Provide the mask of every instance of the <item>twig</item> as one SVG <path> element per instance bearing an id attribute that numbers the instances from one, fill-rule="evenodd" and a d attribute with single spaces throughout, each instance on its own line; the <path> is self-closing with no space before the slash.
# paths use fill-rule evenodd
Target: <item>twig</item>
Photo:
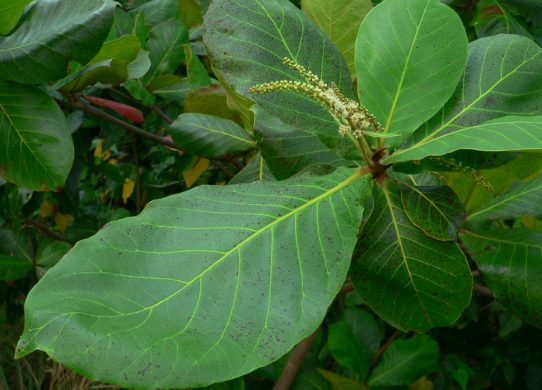
<path id="1" fill-rule="evenodd" d="M 174 143 L 158 135 L 148 132 L 119 119 L 114 116 L 94 107 L 80 101 L 78 102 L 70 102 L 56 99 L 56 101 L 60 106 L 65 108 L 83 111 L 96 117 L 107 121 L 125 129 L 139 136 L 153 141 L 164 146 L 168 147 L 177 151 L 184 152 L 184 150 L 179 147 Z"/>
<path id="2" fill-rule="evenodd" d="M 142 202 L 142 190 L 141 169 L 140 162 L 137 144 L 138 138 L 132 133 L 132 143 L 133 157 L 136 168 L 136 211 L 138 214 L 141 210 Z"/>
<path id="3" fill-rule="evenodd" d="M 273 390 L 288 390 L 294 382 L 306 355 L 310 349 L 319 332 L 320 328 L 318 328 L 314 333 L 299 343 L 293 350 L 278 380 L 274 385 Z"/>
<path id="4" fill-rule="evenodd" d="M 71 242 L 65 237 L 57 233 L 50 230 L 49 228 L 37 221 L 28 219 L 24 222 L 24 226 L 28 226 L 36 228 L 39 232 L 57 241 L 61 241 L 66 242 L 71 244 Z"/>
<path id="5" fill-rule="evenodd" d="M 146 108 L 153 111 L 160 116 L 163 120 L 169 124 L 172 124 L 173 122 L 172 118 L 171 118 L 157 106 L 155 105 L 147 105 L 127 94 L 114 88 L 111 88 L 110 91 L 118 96 L 119 96 L 131 102 L 140 106 L 141 107 Z"/>
<path id="6" fill-rule="evenodd" d="M 376 354 L 371 362 L 370 367 L 374 367 L 389 346 L 402 332 L 398 330 L 392 334 L 385 343 L 379 350 Z"/>
<path id="7" fill-rule="evenodd" d="M 118 118 L 92 106 L 81 101 L 74 102 L 70 102 L 63 100 L 56 99 L 56 102 L 63 108 L 82 111 L 121 127 L 130 132 L 138 136 L 155 142 L 159 144 L 179 152 L 187 152 L 178 146 L 173 142 L 153 133 L 144 130 L 128 123 Z M 223 161 L 230 162 L 234 161 L 233 155 L 227 155 L 223 156 L 204 157 L 213 161 Z"/>
<path id="8" fill-rule="evenodd" d="M 473 287 L 473 291 L 479 295 L 491 298 L 495 298 L 495 293 L 494 295 L 493 291 L 486 287 L 478 284 L 474 284 Z"/>

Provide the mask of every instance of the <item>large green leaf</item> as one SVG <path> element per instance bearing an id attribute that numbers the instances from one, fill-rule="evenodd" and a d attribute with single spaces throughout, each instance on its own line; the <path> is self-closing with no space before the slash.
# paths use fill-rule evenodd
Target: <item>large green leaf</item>
<path id="1" fill-rule="evenodd" d="M 441 156 L 459 150 L 467 149 L 490 152 L 511 151 L 537 151 L 542 149 L 542 116 L 509 116 L 492 120 L 477 126 L 464 127 L 452 132 L 443 132 L 404 150 L 400 150 L 382 161 L 387 164 L 413 160 L 420 160 L 429 156 Z"/>
<path id="2" fill-rule="evenodd" d="M 74 155 L 73 143 L 67 121 L 64 115 L 53 99 L 38 88 L 0 81 L 0 176 L 4 177 L 9 181 L 26 188 L 41 191 L 51 191 L 63 186 L 72 166 Z"/>
<path id="3" fill-rule="evenodd" d="M 539 327 L 542 323 L 542 285 L 539 278 L 542 273 L 542 233 L 528 230 L 509 229 L 503 230 L 478 232 L 464 231 L 461 236 L 463 242 L 476 261 L 484 277 L 485 281 L 495 294 L 498 299 L 526 321 Z"/>
<path id="4" fill-rule="evenodd" d="M 6 35 L 15 27 L 23 13 L 24 10 L 31 0 L 0 0 L 0 35 Z"/>
<path id="5" fill-rule="evenodd" d="M 343 169 L 324 177 L 305 176 L 282 182 L 264 182 L 223 187 L 205 186 L 153 202 L 139 216 L 110 223 L 92 238 L 79 242 L 31 291 L 25 304 L 26 328 L 18 347 L 18 356 L 23 356 L 36 349 L 44 350 L 55 359 L 79 372 L 92 373 L 93 378 L 135 388 L 181 388 L 201 386 L 237 377 L 276 360 L 316 329 L 345 280 L 372 177 L 358 170 Z"/>
<path id="6" fill-rule="evenodd" d="M 225 82 L 233 87 L 236 92 L 257 102 L 266 111 L 298 129 L 309 131 L 320 136 L 326 145 L 343 149 L 342 155 L 352 155 L 357 152 L 349 140 L 337 134 L 338 125 L 331 115 L 314 100 L 301 93 L 290 91 L 284 91 L 266 94 L 251 94 L 248 89 L 257 84 L 280 80 L 293 80 L 304 81 L 300 75 L 282 63 L 285 56 L 304 66 L 329 84 L 335 82 L 339 89 L 349 97 L 353 97 L 352 83 L 348 68 L 341 54 L 324 32 L 317 28 L 307 17 L 288 0 L 214 0 L 208 10 L 205 20 L 206 30 L 204 40 L 215 66 L 224 78 Z"/>
<path id="7" fill-rule="evenodd" d="M 178 145 L 195 155 L 207 157 L 211 157 L 222 156 L 234 152 L 245 151 L 255 147 L 255 142 L 248 132 L 232 121 L 209 115 L 194 113 L 185 113 L 180 115 L 170 127 L 170 132 Z"/>
<path id="8" fill-rule="evenodd" d="M 343 159 L 324 145 L 314 134 L 305 130 L 299 130 L 266 112 L 259 107 L 255 107 L 253 111 L 255 115 L 255 136 L 262 154 L 274 176 L 279 179 L 285 179 L 304 170 L 312 171 L 317 173 L 330 172 L 338 167 L 347 165 L 352 162 Z"/>
<path id="9" fill-rule="evenodd" d="M 116 3 L 112 0 L 91 0 L 72 2 L 62 0 L 36 1 L 18 27 L 10 36 L 0 37 L 0 79 L 6 79 L 26 83 L 41 83 L 58 79 L 64 76 L 69 61 L 74 60 L 84 64 L 97 53 L 106 37 L 113 22 L 114 8 Z"/>
<path id="10" fill-rule="evenodd" d="M 413 383 L 422 376 L 429 374 L 438 369 L 439 361 L 439 344 L 427 336 L 422 335 L 406 340 L 397 340 L 392 343 L 382 356 L 382 361 L 376 366 L 369 379 L 369 386 L 373 387 L 392 386 L 409 385 Z"/>
<path id="11" fill-rule="evenodd" d="M 326 32 L 332 41 L 339 49 L 345 58 L 351 73 L 355 73 L 354 57 L 356 36 L 360 25 L 363 19 L 372 8 L 372 4 L 370 0 L 302 0 L 301 3 L 302 8 L 317 25 L 322 30 Z"/>
<path id="12" fill-rule="evenodd" d="M 404 183 L 401 187 L 401 198 L 404 210 L 412 223 L 421 229 L 429 236 L 439 240 L 456 240 L 458 229 L 465 223 L 466 217 L 465 209 L 452 189 L 446 186 L 437 186 L 417 187 Z"/>
<path id="13" fill-rule="evenodd" d="M 391 181 L 375 187 L 374 196 L 374 210 L 365 225 L 354 254 L 352 272 L 352 281 L 366 303 L 384 320 L 399 329 L 425 331 L 433 327 L 450 325 L 454 323 L 470 301 L 472 289 L 472 277 L 466 258 L 455 242 L 433 240 L 411 223 L 401 203 L 401 195 L 399 186 Z"/>
<path id="14" fill-rule="evenodd" d="M 365 18 L 359 31 L 356 43 L 356 68 L 358 80 L 358 91 L 360 100 L 377 118 L 389 133 L 409 135 L 441 109 L 444 104 L 452 95 L 463 72 L 467 51 L 467 38 L 462 22 L 457 14 L 438 0 L 387 0 L 376 7 Z M 401 136 L 387 141 L 396 144 L 401 142 Z"/>
<path id="15" fill-rule="evenodd" d="M 469 220 L 499 219 L 512 218 L 528 215 L 537 217 L 542 215 L 542 174 L 533 179 L 533 180 L 518 184 L 508 191 L 500 195 L 489 202 L 483 205 L 483 207 L 470 215 Z"/>
<path id="16" fill-rule="evenodd" d="M 542 115 L 542 83 L 542 51 L 536 43 L 524 37 L 509 35 L 497 35 L 499 36 L 484 38 L 470 43 L 467 65 L 463 78 L 453 96 L 441 111 L 416 132 L 409 143 L 413 148 L 419 143 L 423 143 L 442 133 L 456 131 L 466 127 L 479 125 L 490 120 L 509 115 Z M 399 153 L 410 150 L 407 148 L 398 152 Z"/>

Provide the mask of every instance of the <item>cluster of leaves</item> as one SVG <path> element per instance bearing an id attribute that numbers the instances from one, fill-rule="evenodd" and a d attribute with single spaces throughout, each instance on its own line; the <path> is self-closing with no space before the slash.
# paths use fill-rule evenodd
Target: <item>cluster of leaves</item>
<path id="1" fill-rule="evenodd" d="M 74 4 L 64 1 L 0 0 L 0 83 L 0 171 L 1 175 L 0 272 L 3 322 L 16 322 L 25 300 L 25 329 L 16 351 L 19 358 L 39 349 L 67 366 L 94 379 L 136 388 L 176 388 L 203 386 L 240 377 L 224 384 L 227 388 L 266 387 L 279 380 L 290 350 L 310 334 L 313 345 L 293 386 L 297 388 L 359 389 L 402 386 L 475 389 L 488 386 L 536 389 L 542 382 L 542 358 L 537 338 L 542 320 L 542 154 L 542 51 L 540 47 L 542 8 L 533 0 L 486 1 L 392 0 L 303 0 L 295 5 L 286 0 L 162 0 L 140 1 L 84 0 Z M 382 128 L 356 128 L 348 113 L 341 117 L 337 105 L 358 100 L 377 120 Z M 340 102 L 326 105 L 286 86 L 298 81 L 325 100 L 340 94 Z M 284 58 L 309 71 L 323 83 L 319 93 L 303 73 L 286 65 Z M 260 95 L 252 88 L 283 80 L 282 89 Z M 338 126 L 346 126 L 352 134 L 339 134 Z M 39 278 L 39 282 L 26 297 L 26 291 Z"/>

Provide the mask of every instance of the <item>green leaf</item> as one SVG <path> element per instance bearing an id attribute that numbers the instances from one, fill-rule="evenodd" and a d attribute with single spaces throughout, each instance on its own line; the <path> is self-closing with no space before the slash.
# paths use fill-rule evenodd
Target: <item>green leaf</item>
<path id="1" fill-rule="evenodd" d="M 126 81 L 129 77 L 127 64 L 121 60 L 109 59 L 100 61 L 101 62 L 92 63 L 76 71 L 54 84 L 54 86 L 60 88 L 65 92 L 74 92 L 81 91 L 90 86 L 100 83 L 106 85 L 111 85 L 116 86 Z"/>
<path id="2" fill-rule="evenodd" d="M 74 149 L 70 131 L 66 118 L 53 99 L 38 88 L 5 82 L 0 82 L 0 175 L 10 182 L 22 187 L 39 191 L 50 191 L 62 187 L 71 169 L 74 157 Z"/>
<path id="3" fill-rule="evenodd" d="M 106 37 L 113 21 L 115 2 L 111 0 L 89 0 L 82 2 L 68 2 L 63 0 L 36 1 L 25 16 L 21 24 L 10 36 L 0 37 L 0 78 L 25 83 L 42 83 L 55 80 L 64 76 L 70 59 L 84 64 L 97 53 Z"/>
<path id="4" fill-rule="evenodd" d="M 149 56 L 151 60 L 151 68 L 144 78 L 144 82 L 148 84 L 156 77 L 165 74 L 174 73 L 178 66 L 182 64 L 185 59 L 183 45 L 188 42 L 188 31 L 184 25 L 179 21 L 174 19 L 170 19 L 156 26 L 151 30 L 147 48 L 150 52 Z"/>
<path id="5" fill-rule="evenodd" d="M 185 98 L 193 89 L 193 88 L 187 78 L 183 78 L 172 75 L 166 75 L 162 76 L 159 76 L 153 80 L 152 84 L 148 85 L 148 87 L 155 95 L 160 97 L 167 101 L 172 101 L 178 103 L 183 103 Z"/>
<path id="6" fill-rule="evenodd" d="M 0 0 L 0 35 L 6 35 L 15 27 L 23 13 L 24 10 L 31 0 Z"/>
<path id="7" fill-rule="evenodd" d="M 31 271 L 33 266 L 32 257 L 32 253 L 29 240 L 21 233 L 6 229 L 0 229 L 0 280 L 7 281 L 20 279 L 26 276 Z"/>
<path id="8" fill-rule="evenodd" d="M 354 53 L 356 36 L 360 25 L 363 19 L 372 8 L 372 4 L 370 0 L 302 0 L 301 5 L 303 10 L 321 30 L 325 31 L 331 40 L 339 49 L 343 55 L 347 63 L 351 73 L 355 74 L 354 57 Z"/>
<path id="9" fill-rule="evenodd" d="M 146 23 L 154 26 L 165 22 L 172 18 L 175 18 L 179 11 L 179 4 L 178 0 L 150 0 L 135 9 L 134 11 L 142 13 L 144 16 Z"/>
<path id="10" fill-rule="evenodd" d="M 385 182 L 380 186 L 375 186 L 374 196 L 375 200 L 374 209 L 364 227 L 353 258 L 352 281 L 366 303 L 383 319 L 400 330 L 410 330 L 425 331 L 433 327 L 451 325 L 456 321 L 470 301 L 472 289 L 472 277 L 466 258 L 455 242 L 433 240 L 412 224 L 402 206 L 400 187 L 392 182 Z"/>
<path id="11" fill-rule="evenodd" d="M 542 233 L 527 230 L 515 229 L 477 232 L 466 231 L 462 232 L 461 237 L 463 243 L 476 261 L 483 275 L 485 281 L 501 302 L 527 322 L 539 327 L 542 322 L 542 286 L 540 282 L 540 275 L 542 271 Z"/>
<path id="12" fill-rule="evenodd" d="M 470 43 L 467 64 L 464 76 L 452 98 L 448 102 L 443 109 L 414 134 L 407 148 L 398 151 L 397 154 L 405 152 L 421 143 L 427 142 L 437 135 L 455 131 L 468 127 L 479 125 L 490 120 L 509 115 L 542 115 L 542 88 L 532 88 L 542 84 L 542 51 L 536 43 L 524 37 L 509 35 L 498 35 L 498 36 L 480 39 Z"/>
<path id="13" fill-rule="evenodd" d="M 138 39 L 135 35 L 125 35 L 105 43 L 97 54 L 90 62 L 94 63 L 109 59 L 114 59 L 121 60 L 127 64 L 133 61 L 136 57 L 141 49 L 141 45 Z"/>
<path id="14" fill-rule="evenodd" d="M 444 104 L 452 95 L 463 72 L 467 49 L 467 38 L 462 22 L 457 14 L 438 0 L 387 0 L 374 8 L 364 20 L 359 31 L 356 43 L 356 68 L 358 80 L 358 91 L 360 100 L 377 118 L 388 132 L 409 135 L 441 109 Z M 400 143 L 401 139 L 389 140 L 396 145 Z"/>
<path id="15" fill-rule="evenodd" d="M 372 372 L 368 382 L 370 387 L 394 386 L 409 385 L 413 383 L 422 376 L 432 373 L 438 369 L 439 359 L 439 344 L 427 336 L 420 335 L 408 340 L 401 339 L 394 341 L 384 353 L 381 361 Z"/>
<path id="16" fill-rule="evenodd" d="M 36 271 L 39 277 L 41 277 L 65 255 L 72 247 L 69 243 L 60 241 L 54 241 L 42 247 L 41 247 L 36 256 L 35 262 L 36 266 Z"/>
<path id="17" fill-rule="evenodd" d="M 383 164 L 388 164 L 413 160 L 420 160 L 429 156 L 442 156 L 449 153 L 465 149 L 489 152 L 512 151 L 537 151 L 542 149 L 542 116 L 509 116 L 492 120 L 477 126 L 467 127 L 451 132 L 443 132 L 436 135 L 411 147 L 401 150 L 382 160 Z"/>
<path id="18" fill-rule="evenodd" d="M 347 323 L 342 321 L 329 325 L 328 345 L 332 356 L 341 366 L 354 371 L 361 381 L 363 381 L 367 375 L 369 370 L 369 361 L 368 352 L 355 336 Z"/>
<path id="19" fill-rule="evenodd" d="M 356 307 L 350 307 L 345 310 L 344 315 L 344 320 L 349 326 L 355 336 L 368 352 L 368 357 L 371 358 L 376 354 L 380 346 L 381 336 L 380 328 L 374 317 L 366 311 Z M 367 209 L 364 214 L 368 214 Z"/>
<path id="20" fill-rule="evenodd" d="M 316 173 L 331 172 L 338 167 L 347 165 L 352 162 L 343 159 L 329 149 L 311 132 L 297 129 L 285 123 L 278 118 L 266 112 L 259 107 L 252 109 L 255 115 L 255 135 L 262 155 L 268 164 L 271 171 L 276 178 L 280 180 L 290 177 L 304 170 L 308 170 Z"/>
<path id="21" fill-rule="evenodd" d="M 293 80 L 304 81 L 300 75 L 281 62 L 286 57 L 292 59 L 317 75 L 327 83 L 335 82 L 339 89 L 348 97 L 353 97 L 352 83 L 348 68 L 338 49 L 332 43 L 325 33 L 312 24 L 308 17 L 287 0 L 241 0 L 233 2 L 229 0 L 214 0 L 210 6 L 205 18 L 206 31 L 204 35 L 204 41 L 213 60 L 214 67 L 218 69 L 227 84 L 240 94 L 257 102 L 265 111 L 297 129 L 317 134 L 328 147 L 340 149 L 339 154 L 349 156 L 357 155 L 357 151 L 349 139 L 338 134 L 338 125 L 329 112 L 314 100 L 301 93 L 290 91 L 284 91 L 266 94 L 251 94 L 248 89 L 257 84 L 281 80 Z"/>
<path id="22" fill-rule="evenodd" d="M 235 176 L 231 180 L 228 184 L 237 184 L 250 183 L 256 181 L 275 181 L 276 179 L 273 175 L 269 169 L 268 165 L 262 157 L 260 153 L 259 153 L 254 156 L 246 166 Z"/>
<path id="23" fill-rule="evenodd" d="M 470 215 L 469 220 L 489 220 L 514 218 L 527 215 L 537 217 L 542 215 L 542 174 L 532 180 L 517 184 L 508 191 L 501 194 L 489 202 L 483 205 L 483 207 Z"/>
<path id="24" fill-rule="evenodd" d="M 231 153 L 249 150 L 255 147 L 255 142 L 247 132 L 234 122 L 232 121 L 209 115 L 194 113 L 184 113 L 179 116 L 170 127 L 170 132 L 177 145 L 195 155 L 207 157 L 211 157 L 222 156 Z"/>
<path id="25" fill-rule="evenodd" d="M 334 390 L 367 390 L 367 386 L 362 383 L 346 377 L 337 374 L 333 372 L 321 369 L 318 369 L 318 371 L 326 380 L 330 382 Z"/>
<path id="26" fill-rule="evenodd" d="M 500 34 L 508 34 L 521 35 L 532 39 L 532 35 L 528 32 L 526 28 L 517 21 L 504 6 L 500 0 L 480 0 L 476 6 L 476 12 L 472 22 L 475 28 L 476 34 L 479 37 L 483 37 L 492 36 Z"/>
<path id="27" fill-rule="evenodd" d="M 199 59 L 196 54 L 194 54 L 190 45 L 188 44 L 184 44 L 184 54 L 186 59 L 187 67 L 187 77 L 190 84 L 193 88 L 206 86 L 211 84 L 212 82 L 207 70 L 203 64 Z"/>
<path id="28" fill-rule="evenodd" d="M 458 229 L 463 226 L 466 220 L 466 213 L 464 207 L 455 193 L 450 187 L 442 186 L 418 187 L 404 183 L 401 187 L 401 199 L 403 207 L 411 223 L 415 225 L 431 237 L 438 240 L 450 240 L 455 241 L 457 237 Z"/>
<path id="29" fill-rule="evenodd" d="M 31 291 L 25 303 L 26 330 L 19 343 L 17 355 L 21 357 L 36 349 L 44 350 L 56 360 L 79 372 L 92 373 L 92 378 L 134 388 L 181 388 L 202 386 L 237 377 L 276 360 L 316 329 L 345 280 L 372 178 L 358 170 L 342 169 L 326 177 L 303 176 L 293 180 L 230 186 L 204 186 L 152 202 L 139 216 L 110 223 L 91 238 L 79 242 Z"/>

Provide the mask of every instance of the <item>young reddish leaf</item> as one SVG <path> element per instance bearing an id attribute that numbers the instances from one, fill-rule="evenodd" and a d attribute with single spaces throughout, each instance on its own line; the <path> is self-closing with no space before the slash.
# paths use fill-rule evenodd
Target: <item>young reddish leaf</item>
<path id="1" fill-rule="evenodd" d="M 141 123 L 144 121 L 144 117 L 143 113 L 139 110 L 131 106 L 121 103 L 107 99 L 91 96 L 85 96 L 86 100 L 95 105 L 109 108 L 113 110 L 123 116 L 127 119 L 131 120 L 137 123 Z"/>

